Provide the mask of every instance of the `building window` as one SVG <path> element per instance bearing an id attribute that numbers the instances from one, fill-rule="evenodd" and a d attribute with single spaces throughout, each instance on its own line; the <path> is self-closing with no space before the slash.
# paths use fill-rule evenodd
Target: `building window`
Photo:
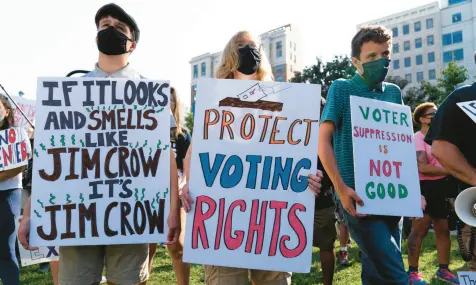
<path id="1" fill-rule="evenodd" d="M 445 34 L 442 37 L 443 45 L 445 46 L 462 42 L 463 40 L 463 35 L 462 31 L 456 31 L 456 32 Z"/>
<path id="2" fill-rule="evenodd" d="M 403 28 L 403 34 L 405 35 L 409 34 L 409 25 L 404 25 Z"/>
<path id="3" fill-rule="evenodd" d="M 404 51 L 409 51 L 410 49 L 410 41 L 405 41 L 404 44 Z"/>
<path id="4" fill-rule="evenodd" d="M 453 55 L 455 61 L 460 61 L 464 59 L 464 53 L 463 49 L 456 49 L 458 50 L 454 50 Z"/>
<path id="5" fill-rule="evenodd" d="M 294 63 L 296 63 L 296 56 L 294 54 Z"/>
<path id="6" fill-rule="evenodd" d="M 283 82 L 283 77 L 281 76 L 277 76 L 276 79 L 276 81 L 281 82 Z"/>
<path id="7" fill-rule="evenodd" d="M 416 65 L 422 65 L 423 63 L 423 59 L 422 55 L 417 55 L 416 58 Z"/>
<path id="8" fill-rule="evenodd" d="M 282 43 L 283 42 L 280 41 L 276 42 L 276 57 L 282 57 Z"/>
<path id="9" fill-rule="evenodd" d="M 434 44 L 434 37 L 433 35 L 429 35 L 428 37 L 427 35 L 427 45 L 429 46 L 433 46 Z"/>
<path id="10" fill-rule="evenodd" d="M 452 36 L 453 40 L 453 44 L 460 43 L 463 41 L 463 35 L 462 31 L 459 31 L 452 33 L 453 37 Z"/>
<path id="11" fill-rule="evenodd" d="M 460 61 L 464 59 L 464 54 L 463 49 L 458 49 L 456 50 L 443 52 L 443 59 L 444 63 L 446 63 L 454 61 Z"/>
<path id="12" fill-rule="evenodd" d="M 431 18 L 429 19 L 427 19 L 426 22 L 426 28 L 428 29 L 432 29 L 433 27 L 433 19 Z"/>
<path id="13" fill-rule="evenodd" d="M 397 37 L 398 35 L 398 27 L 396 27 L 392 29 L 393 35 L 393 37 Z"/>
<path id="14" fill-rule="evenodd" d="M 467 0 L 449 0 L 448 2 L 449 6 L 455 5 L 461 3 L 469 1 Z"/>
<path id="15" fill-rule="evenodd" d="M 462 21 L 462 17 L 461 13 L 455 13 L 457 14 L 453 14 L 452 17 L 452 22 L 455 23 L 460 22 Z"/>
<path id="16" fill-rule="evenodd" d="M 394 54 L 398 53 L 399 51 L 399 44 L 397 43 L 395 44 L 393 44 L 393 49 L 392 49 Z"/>
<path id="17" fill-rule="evenodd" d="M 294 51 L 296 51 L 296 43 L 294 43 Z"/>
<path id="18" fill-rule="evenodd" d="M 415 22 L 414 24 L 414 28 L 415 32 L 421 31 L 421 22 L 419 21 L 420 22 Z"/>
<path id="19" fill-rule="evenodd" d="M 293 70 L 292 65 L 290 65 L 290 71 L 292 74 Z"/>
<path id="20" fill-rule="evenodd" d="M 282 72 L 282 65 L 278 65 L 276 68 L 277 73 L 278 72 Z"/>
<path id="21" fill-rule="evenodd" d="M 202 62 L 204 63 L 201 63 L 201 76 L 205 76 L 206 74 L 206 63 Z"/>
<path id="22" fill-rule="evenodd" d="M 417 72 L 417 82 L 419 82 L 423 81 L 424 77 L 423 76 L 423 72 Z"/>
<path id="23" fill-rule="evenodd" d="M 292 62 L 293 58 L 292 53 L 290 53 L 290 59 Z"/>
<path id="24" fill-rule="evenodd" d="M 292 46 L 292 41 L 290 41 L 290 49 L 292 49 L 293 45 Z"/>
<path id="25" fill-rule="evenodd" d="M 399 60 L 394 60 L 393 63 L 393 67 L 395 70 L 400 68 L 399 64 Z"/>
<path id="26" fill-rule="evenodd" d="M 416 40 L 415 38 L 415 48 L 421 48 L 422 46 L 422 40 L 421 38 L 417 38 Z"/>
<path id="27" fill-rule="evenodd" d="M 435 62 L 435 54 L 434 52 L 430 52 L 429 54 L 428 52 L 428 63 L 432 63 Z"/>
<path id="28" fill-rule="evenodd" d="M 408 57 L 404 59 L 404 64 L 406 68 L 411 66 L 411 59 L 412 58 Z"/>
<path id="29" fill-rule="evenodd" d="M 432 70 L 429 70 L 429 80 L 433 80 L 436 79 L 436 72 L 433 68 Z"/>
<path id="30" fill-rule="evenodd" d="M 198 65 L 194 65 L 193 68 L 193 76 L 194 78 L 198 78 Z"/>
<path id="31" fill-rule="evenodd" d="M 409 83 L 413 82 L 412 81 L 412 75 L 410 74 L 406 74 L 405 76 L 405 80 Z"/>

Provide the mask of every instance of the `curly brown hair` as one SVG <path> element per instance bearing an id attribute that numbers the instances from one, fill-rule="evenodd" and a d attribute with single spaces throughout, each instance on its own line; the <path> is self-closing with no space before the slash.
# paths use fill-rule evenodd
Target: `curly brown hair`
<path id="1" fill-rule="evenodd" d="M 421 125 L 420 118 L 425 115 L 426 111 L 431 108 L 437 108 L 437 107 L 434 103 L 430 102 L 426 102 L 419 105 L 415 108 L 413 116 L 414 121 L 417 125 L 421 127 Z"/>

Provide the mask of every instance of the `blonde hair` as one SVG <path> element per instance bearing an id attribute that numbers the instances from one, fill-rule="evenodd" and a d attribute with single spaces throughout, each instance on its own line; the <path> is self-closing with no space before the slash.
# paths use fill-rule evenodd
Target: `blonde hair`
<path id="1" fill-rule="evenodd" d="M 254 36 L 248 31 L 240 31 L 233 36 L 229 41 L 225 47 L 222 53 L 221 61 L 215 76 L 220 79 L 234 79 L 234 72 L 238 69 L 240 64 L 239 60 L 238 49 L 238 42 L 241 41 L 246 37 L 250 38 L 254 40 Z M 258 67 L 256 74 L 256 80 L 261 81 L 274 81 L 274 76 L 273 76 L 271 67 L 262 47 L 260 49 L 261 61 Z"/>
<path id="2" fill-rule="evenodd" d="M 180 98 L 177 96 L 176 91 L 174 87 L 171 87 L 170 93 L 175 103 L 175 107 L 172 111 L 171 109 L 174 118 L 176 122 L 176 128 L 174 132 L 174 134 L 176 137 L 184 133 L 184 131 L 182 125 L 182 119 L 181 102 Z"/>

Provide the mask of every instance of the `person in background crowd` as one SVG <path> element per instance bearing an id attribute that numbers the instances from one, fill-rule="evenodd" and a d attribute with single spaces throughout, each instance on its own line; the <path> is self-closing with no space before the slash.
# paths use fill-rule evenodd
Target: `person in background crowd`
<path id="1" fill-rule="evenodd" d="M 60 262 L 59 280 L 61 285 L 83 285 L 98 284 L 102 279 L 102 273 L 106 264 L 106 276 L 108 284 L 146 284 L 148 278 L 149 244 L 126 244 L 124 245 L 87 246 L 64 246 L 59 248 Z M 136 21 L 120 7 L 115 4 L 107 4 L 100 8 L 95 17 L 95 22 L 97 29 L 97 35 L 96 39 L 99 52 L 99 59 L 94 70 L 87 74 L 86 77 L 118 78 L 127 78 L 137 80 L 144 78 L 133 69 L 128 62 L 130 54 L 136 49 L 140 33 Z M 170 201 L 171 205 L 168 220 L 168 238 L 170 244 L 176 243 L 180 233 L 179 206 L 176 163 L 172 152 L 170 152 L 170 180 L 171 196 Z M 27 203 L 19 231 L 19 241 L 25 249 L 32 249 L 27 242 L 30 229 L 30 210 L 31 198 Z M 171 116 L 171 127 L 175 127 L 175 121 Z"/>
<path id="2" fill-rule="evenodd" d="M 216 73 L 216 78 L 223 79 L 273 81 L 273 77 L 271 67 L 265 55 L 262 47 L 251 33 L 244 31 L 240 31 L 231 38 L 224 49 L 221 62 Z M 291 272 L 280 272 L 261 270 L 252 270 L 240 268 L 234 268 L 218 266 L 205 265 L 206 285 L 213 285 L 223 284 L 232 285 L 237 285 L 248 284 L 248 276 L 250 275 L 254 285 L 274 285 L 291 284 Z M 189 212 L 193 201 L 190 196 L 188 185 L 190 176 L 190 162 L 192 150 L 192 145 L 189 146 L 184 164 L 184 171 L 186 182 L 182 187 L 181 200 L 185 211 Z M 309 183 L 313 183 L 313 191 L 316 195 L 320 192 L 321 186 L 322 172 L 317 170 L 316 179 Z"/>
<path id="3" fill-rule="evenodd" d="M 24 166 L 16 168 L 0 171 L 0 281 L 5 285 L 20 285 L 19 270 L 19 265 L 16 256 L 15 248 L 16 240 L 15 232 L 16 228 L 15 224 L 20 215 L 21 209 L 21 200 L 22 174 Z M 13 109 L 8 99 L 4 96 L 0 94 L 0 130 L 4 130 L 15 126 Z M 28 150 L 31 150 L 30 145 L 27 139 Z"/>
<path id="4" fill-rule="evenodd" d="M 177 95 L 175 88 L 171 87 L 170 95 L 171 111 L 174 117 L 176 123 L 176 127 L 171 128 L 171 146 L 174 151 L 178 173 L 179 185 L 181 185 L 183 181 L 182 179 L 183 175 L 183 163 L 189 146 L 191 141 L 191 138 L 187 130 L 182 126 L 182 112 L 181 110 L 182 106 L 180 98 Z M 177 244 L 166 246 L 171 256 L 178 285 L 188 285 L 190 277 L 190 265 L 182 261 L 184 238 L 185 231 L 183 230 L 182 231 Z M 153 264 L 153 258 L 156 252 L 156 244 L 150 244 L 149 259 L 149 273 L 151 273 Z M 186 213 L 181 206 L 180 217 L 181 228 L 185 229 Z"/>
<path id="5" fill-rule="evenodd" d="M 414 135 L 420 180 L 421 192 L 427 201 L 427 205 L 422 219 L 412 220 L 412 229 L 408 239 L 408 247 L 409 281 L 411 285 L 426 285 L 428 284 L 419 272 L 418 264 L 423 240 L 427 234 L 431 224 L 433 225 L 436 236 L 436 247 L 438 255 L 439 264 L 439 268 L 436 272 L 436 278 L 443 280 L 452 284 L 459 284 L 458 277 L 449 271 L 450 252 L 451 246 L 450 233 L 448 229 L 448 217 L 449 213 L 446 204 L 447 191 L 456 186 L 446 170 L 441 165 L 431 154 L 431 146 L 423 141 L 429 129 L 437 110 L 435 103 L 423 103 L 416 108 L 414 112 L 414 122 L 422 129 Z"/>
<path id="6" fill-rule="evenodd" d="M 327 102 L 322 115 L 319 137 L 319 156 L 340 198 L 341 204 L 345 210 L 344 214 L 346 222 L 352 237 L 356 242 L 362 252 L 362 284 L 408 285 L 408 276 L 405 271 L 401 251 L 401 217 L 383 216 L 374 216 L 360 217 L 356 211 L 355 202 L 363 207 L 363 202 L 354 189 L 355 188 L 350 103 L 350 95 L 356 96 L 399 104 L 403 104 L 400 88 L 393 84 L 384 82 L 390 64 L 392 33 L 384 27 L 378 26 L 362 27 L 353 38 L 351 44 L 352 61 L 358 72 L 352 79 L 339 79 L 333 82 L 327 96 Z"/>
<path id="7" fill-rule="evenodd" d="M 445 169 L 453 176 L 459 180 L 459 188 L 463 190 L 472 186 L 476 186 L 476 150 L 475 146 L 476 136 L 476 124 L 456 103 L 476 100 L 476 83 L 474 83 L 455 90 L 448 96 L 440 106 L 433 120 L 430 128 L 425 138 L 425 142 L 432 146 L 431 149 L 432 154 Z M 466 224 L 461 232 L 465 245 L 470 236 L 471 227 Z M 476 271 L 476 250 L 472 247 L 472 260 L 468 263 L 470 271 Z"/>
<path id="8" fill-rule="evenodd" d="M 334 195 L 334 191 L 332 183 L 330 179 L 319 161 L 318 162 L 318 169 L 323 172 L 323 177 L 321 183 L 322 187 L 320 193 L 316 196 L 315 201 L 314 223 L 313 242 L 313 246 L 320 248 L 320 260 L 322 269 L 323 281 L 323 285 L 331 285 L 333 281 L 335 262 L 334 245 L 337 235 L 335 210 Z M 321 97 L 321 114 L 325 104 L 325 99 Z"/>

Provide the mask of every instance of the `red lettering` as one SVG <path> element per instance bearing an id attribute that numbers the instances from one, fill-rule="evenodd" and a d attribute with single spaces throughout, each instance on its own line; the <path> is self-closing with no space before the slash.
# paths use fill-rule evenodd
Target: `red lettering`
<path id="1" fill-rule="evenodd" d="M 380 160 L 378 160 L 378 168 L 376 165 L 373 159 L 371 159 L 370 162 L 370 176 L 373 176 L 374 175 L 374 171 L 375 171 L 377 176 L 380 176 Z"/>
<path id="2" fill-rule="evenodd" d="M 205 250 L 209 248 L 206 230 L 204 223 L 204 221 L 210 218 L 214 213 L 216 209 L 216 202 L 211 198 L 207 196 L 203 196 L 198 196 L 196 202 L 196 206 L 193 224 L 192 237 L 192 248 L 194 249 L 198 248 L 198 236 L 199 234 L 202 241 L 202 245 Z M 209 204 L 208 205 L 209 210 L 205 213 L 203 213 L 202 208 L 203 203 Z"/>
<path id="3" fill-rule="evenodd" d="M 15 129 L 9 129 L 8 140 L 9 138 L 9 143 L 11 144 L 15 143 L 16 139 L 16 134 Z"/>
<path id="4" fill-rule="evenodd" d="M 394 161 L 393 164 L 395 166 L 396 172 L 396 177 L 399 178 L 400 178 L 400 173 L 399 168 L 402 164 L 402 162 L 400 162 Z"/>
<path id="5" fill-rule="evenodd" d="M 28 154 L 26 144 L 25 142 L 21 142 L 20 144 L 21 150 L 21 154 L 22 160 L 23 162 L 26 158 Z"/>
<path id="6" fill-rule="evenodd" d="M 275 209 L 275 216 L 272 235 L 271 241 L 270 245 L 269 256 L 274 256 L 276 255 L 278 239 L 279 238 L 281 219 L 281 210 L 287 208 L 287 202 L 274 201 L 270 201 L 270 209 Z"/>
<path id="7" fill-rule="evenodd" d="M 243 212 L 246 210 L 246 204 L 244 200 L 236 200 L 231 204 L 227 214 L 226 222 L 225 223 L 225 235 L 224 233 L 225 243 L 226 247 L 230 250 L 234 250 L 240 247 L 243 241 L 244 237 L 244 231 L 235 231 L 234 233 L 236 237 L 232 237 L 232 218 L 234 209 L 239 206 L 240 207 L 240 211 Z"/>
<path id="8" fill-rule="evenodd" d="M 355 130 L 354 135 L 354 137 L 358 137 L 359 135 L 358 130 L 358 126 L 354 126 L 354 132 Z"/>
<path id="9" fill-rule="evenodd" d="M 304 226 L 297 215 L 296 216 L 296 211 L 306 212 L 306 209 L 304 205 L 297 203 L 290 208 L 288 215 L 288 220 L 290 225 L 297 235 L 298 237 L 298 244 L 295 249 L 288 249 L 285 244 L 285 243 L 291 239 L 288 235 L 284 235 L 280 241 L 280 250 L 282 255 L 287 258 L 294 258 L 300 255 L 304 250 L 307 244 L 306 232 Z"/>
<path id="10" fill-rule="evenodd" d="M 387 160 L 385 160 L 383 164 L 383 172 L 386 177 L 389 177 L 391 175 L 392 171 L 391 165 L 389 161 Z"/>
<path id="11" fill-rule="evenodd" d="M 257 233 L 257 237 L 255 253 L 260 255 L 263 247 L 266 216 L 268 202 L 263 200 L 261 208 L 260 220 L 257 224 L 257 218 L 259 207 L 259 200 L 257 199 L 252 201 L 252 205 L 250 223 L 248 230 L 248 236 L 245 251 L 249 253 L 251 252 L 253 241 L 255 231 Z"/>
<path id="12" fill-rule="evenodd" d="M 217 251 L 220 247 L 221 237 L 222 233 L 223 221 L 224 216 L 225 200 L 226 199 L 222 198 L 219 201 L 219 211 L 218 222 L 217 231 L 215 239 L 215 248 Z"/>

